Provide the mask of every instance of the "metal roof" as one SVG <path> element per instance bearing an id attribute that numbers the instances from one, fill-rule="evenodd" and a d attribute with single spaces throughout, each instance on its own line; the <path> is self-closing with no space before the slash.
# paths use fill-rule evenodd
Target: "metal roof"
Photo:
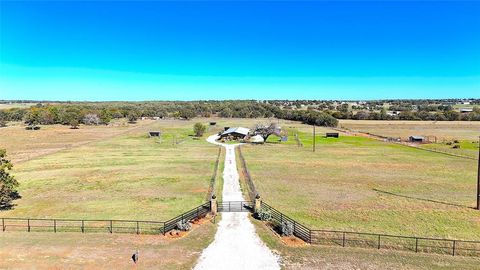
<path id="1" fill-rule="evenodd" d="M 232 133 L 236 133 L 241 134 L 247 136 L 250 131 L 250 129 L 242 127 L 231 127 L 222 133 L 222 135 L 224 135 Z"/>

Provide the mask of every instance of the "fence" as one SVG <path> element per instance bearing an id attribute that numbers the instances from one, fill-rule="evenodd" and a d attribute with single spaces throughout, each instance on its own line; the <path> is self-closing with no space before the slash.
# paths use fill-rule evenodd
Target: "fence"
<path id="1" fill-rule="evenodd" d="M 248 187 L 248 193 L 250 200 L 254 200 L 258 193 L 253 182 L 250 174 L 244 157 L 241 150 L 241 146 L 237 147 L 239 156 L 241 163 L 243 173 L 245 177 L 246 182 Z"/>
<path id="2" fill-rule="evenodd" d="M 219 164 L 222 148 L 223 147 L 219 147 L 218 149 L 218 153 L 216 161 L 214 167 L 214 171 L 211 180 L 207 196 L 206 200 L 209 201 L 212 197 L 215 192 L 215 188 L 218 171 Z"/>
<path id="3" fill-rule="evenodd" d="M 217 211 L 220 212 L 253 212 L 254 205 L 254 201 L 227 201 L 225 202 L 217 202 Z"/>
<path id="4" fill-rule="evenodd" d="M 183 220 L 187 221 L 204 216 L 211 210 L 210 202 L 208 202 L 165 222 L 159 221 L 118 220 L 115 220 L 59 219 L 47 219 L 25 218 L 1 218 L 2 231 L 10 230 L 15 231 L 40 232 L 82 232 L 80 233 L 95 232 L 122 233 L 151 234 L 164 234 L 175 228 L 178 221 Z"/>
<path id="5" fill-rule="evenodd" d="M 297 237 L 311 244 L 324 245 L 333 245 L 345 247 L 356 247 L 397 250 L 401 250 L 417 252 L 434 253 L 465 256 L 473 256 L 480 257 L 480 241 L 470 241 L 451 239 L 442 239 L 421 237 L 366 233 L 329 230 L 313 230 L 299 223 L 262 201 L 261 207 L 271 213 L 272 220 L 278 224 L 285 222 L 289 222 L 293 224 L 294 231 L 293 234 Z"/>

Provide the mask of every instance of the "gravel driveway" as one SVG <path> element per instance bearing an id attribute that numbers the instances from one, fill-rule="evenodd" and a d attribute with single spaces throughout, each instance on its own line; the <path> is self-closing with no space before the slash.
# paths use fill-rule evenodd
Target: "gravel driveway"
<path id="1" fill-rule="evenodd" d="M 260 239 L 256 233 L 253 225 L 248 218 L 249 213 L 228 213 L 222 213 L 222 218 L 218 225 L 218 229 L 214 240 L 203 252 L 197 264 L 194 269 L 276 269 L 280 269 L 278 256 L 274 254 L 268 248 Z M 207 141 L 222 146 L 226 148 L 225 166 L 223 174 L 224 179 L 223 194 L 223 201 L 244 201 L 240 187 L 238 170 L 236 166 L 235 153 L 234 149 L 236 145 L 227 145 L 216 142 L 217 135 L 208 137 Z"/>

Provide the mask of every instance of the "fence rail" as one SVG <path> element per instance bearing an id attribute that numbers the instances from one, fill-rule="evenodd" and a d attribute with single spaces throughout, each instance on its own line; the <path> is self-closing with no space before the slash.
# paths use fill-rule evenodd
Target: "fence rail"
<path id="1" fill-rule="evenodd" d="M 345 247 L 357 247 L 408 251 L 430 253 L 446 254 L 454 256 L 471 256 L 480 257 L 480 241 L 471 241 L 451 239 L 444 239 L 423 237 L 394 235 L 369 233 L 329 230 L 313 230 L 299 223 L 272 207 L 266 203 L 262 202 L 261 207 L 271 213 L 272 220 L 278 224 L 285 222 L 291 222 L 294 227 L 293 235 L 311 244 L 322 245 L 333 245 Z"/>
<path id="2" fill-rule="evenodd" d="M 244 157 L 241 150 L 241 146 L 237 147 L 239 156 L 241 163 L 243 173 L 245 177 L 246 183 L 247 181 L 249 199 L 252 200 L 254 200 L 258 193 L 256 189 L 252 179 L 249 171 Z"/>
<path id="3" fill-rule="evenodd" d="M 218 174 L 218 170 L 220 159 L 222 148 L 223 147 L 218 147 L 218 152 L 216 161 L 214 167 L 214 171 L 211 180 L 207 196 L 206 200 L 209 201 L 215 193 L 215 189 L 217 176 Z"/>
<path id="4" fill-rule="evenodd" d="M 120 220 L 68 219 L 53 219 L 31 218 L 1 218 L 1 225 L 2 231 L 16 231 L 39 232 L 79 232 L 83 233 L 94 232 L 121 233 L 150 234 L 164 234 L 176 227 L 177 222 L 181 220 L 188 221 L 204 216 L 211 210 L 210 201 L 165 222 L 161 221 Z"/>

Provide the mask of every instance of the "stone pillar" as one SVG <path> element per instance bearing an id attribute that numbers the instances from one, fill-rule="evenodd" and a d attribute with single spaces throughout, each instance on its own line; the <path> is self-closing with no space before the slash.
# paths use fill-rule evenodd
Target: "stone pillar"
<path id="1" fill-rule="evenodd" d="M 211 209 L 211 211 L 212 215 L 216 215 L 217 213 L 217 200 L 215 195 L 212 195 L 210 203 Z"/>
<path id="2" fill-rule="evenodd" d="M 261 199 L 259 194 L 257 194 L 255 198 L 254 205 L 254 213 L 258 213 L 260 211 L 261 207 Z"/>

